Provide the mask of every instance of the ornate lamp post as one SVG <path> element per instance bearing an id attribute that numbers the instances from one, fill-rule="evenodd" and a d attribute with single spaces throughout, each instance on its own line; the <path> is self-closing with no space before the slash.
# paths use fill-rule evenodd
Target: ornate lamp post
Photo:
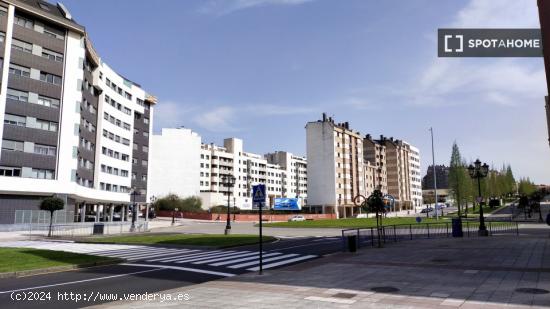
<path id="1" fill-rule="evenodd" d="M 172 223 L 170 224 L 175 225 L 175 215 L 178 210 L 179 212 L 179 208 L 174 208 L 172 215 Z"/>
<path id="2" fill-rule="evenodd" d="M 227 187 L 227 218 L 226 222 L 225 235 L 229 235 L 230 233 L 231 228 L 230 209 L 230 203 L 231 189 L 234 185 L 236 180 L 234 176 L 230 175 L 223 175 L 222 178 L 222 184 Z"/>
<path id="3" fill-rule="evenodd" d="M 478 159 L 473 163 L 475 164 L 468 166 L 468 170 L 470 177 L 474 179 L 477 178 L 478 186 L 478 202 L 480 203 L 479 208 L 479 219 L 480 223 L 478 233 L 479 236 L 488 236 L 488 232 L 484 221 L 483 208 L 481 204 L 482 199 L 481 192 L 481 178 L 486 177 L 489 171 L 489 166 L 485 163 L 482 165 L 480 160 Z"/>

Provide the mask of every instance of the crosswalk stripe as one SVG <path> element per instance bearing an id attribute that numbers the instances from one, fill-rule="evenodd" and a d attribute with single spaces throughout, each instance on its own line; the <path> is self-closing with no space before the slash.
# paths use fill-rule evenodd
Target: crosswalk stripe
<path id="1" fill-rule="evenodd" d="M 142 254 L 134 254 L 123 256 L 121 257 L 124 257 L 132 259 L 141 259 L 148 258 L 163 257 L 167 257 L 177 255 L 183 253 L 183 252 L 166 252 L 154 253 L 148 252 L 150 253 Z M 184 251 L 188 251 L 186 250 L 181 250 Z"/>
<path id="2" fill-rule="evenodd" d="M 250 257 L 242 258 L 234 260 L 225 261 L 211 264 L 207 264 L 210 266 L 220 266 L 242 262 L 251 260 L 256 259 L 260 256 L 257 254 L 255 255 Z M 280 255 L 283 253 L 267 253 L 269 254 L 264 254 L 263 257 L 275 256 L 276 255 Z"/>
<path id="3" fill-rule="evenodd" d="M 205 258 L 209 258 L 218 257 L 224 256 L 229 253 L 233 252 L 235 251 L 226 251 L 228 252 L 223 252 L 215 254 L 206 254 L 202 256 L 195 257 L 182 259 L 175 261 L 175 263 L 181 263 L 192 262 L 201 260 Z"/>
<path id="4" fill-rule="evenodd" d="M 241 257 L 248 256 L 253 254 L 257 254 L 257 252 L 243 251 L 239 252 L 226 255 L 222 257 L 212 258 L 208 258 L 201 260 L 199 260 L 192 263 L 194 264 L 205 264 L 213 262 Z"/>
<path id="5" fill-rule="evenodd" d="M 125 252 L 113 254 L 112 253 L 104 254 L 102 255 L 121 257 L 143 256 L 150 255 L 161 255 L 176 254 L 180 252 L 186 252 L 189 250 L 181 249 L 180 250 L 176 250 L 156 251 L 149 250 L 138 252 Z"/>
<path id="6" fill-rule="evenodd" d="M 259 261 L 252 261 L 254 262 L 240 263 L 242 264 L 232 265 L 228 267 L 234 269 L 240 268 L 244 268 L 245 267 L 254 265 L 259 264 Z M 298 254 L 286 254 L 284 255 L 266 259 L 263 260 L 263 262 L 268 262 L 276 260 L 298 256 Z"/>
<path id="7" fill-rule="evenodd" d="M 307 256 L 302 256 L 290 259 L 264 265 L 263 264 L 263 269 L 267 269 L 282 265 L 283 265 L 299 261 L 309 259 L 316 257 L 315 255 L 305 255 Z M 259 270 L 259 266 L 255 266 L 257 267 L 248 268 L 247 270 L 251 271 L 255 271 Z"/>
<path id="8" fill-rule="evenodd" d="M 120 265 L 134 266 L 149 267 L 153 268 L 170 269 L 185 271 L 192 272 L 202 273 L 220 276 L 225 277 L 230 277 L 235 276 L 235 274 L 229 273 L 218 272 L 214 271 L 199 269 L 183 267 L 164 265 L 157 265 L 143 264 L 126 263 Z"/>
<path id="9" fill-rule="evenodd" d="M 199 251 L 201 252 L 190 254 L 185 254 L 180 256 L 167 258 L 160 258 L 148 260 L 146 261 L 150 262 L 172 262 L 177 260 L 191 257 L 200 256 L 211 253 L 218 252 L 218 253 L 222 251 Z"/>
<path id="10" fill-rule="evenodd" d="M 143 247 L 141 248 L 124 249 L 114 250 L 102 251 L 102 253 L 110 254 L 129 253 L 135 253 L 153 251 L 159 252 L 160 251 L 170 251 L 179 250 L 177 249 L 167 249 L 161 248 L 147 247 Z"/>

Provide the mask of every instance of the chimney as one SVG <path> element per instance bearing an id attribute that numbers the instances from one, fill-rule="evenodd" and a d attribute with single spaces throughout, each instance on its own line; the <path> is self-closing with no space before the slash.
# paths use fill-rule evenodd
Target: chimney
<path id="1" fill-rule="evenodd" d="M 365 138 L 369 140 L 371 140 L 371 135 L 370 134 L 366 134 Z"/>
<path id="2" fill-rule="evenodd" d="M 349 130 L 349 122 L 345 122 L 344 125 L 345 123 L 345 128 Z"/>
<path id="3" fill-rule="evenodd" d="M 327 117 L 326 113 L 322 113 L 322 121 L 325 122 L 326 122 L 327 118 Z"/>

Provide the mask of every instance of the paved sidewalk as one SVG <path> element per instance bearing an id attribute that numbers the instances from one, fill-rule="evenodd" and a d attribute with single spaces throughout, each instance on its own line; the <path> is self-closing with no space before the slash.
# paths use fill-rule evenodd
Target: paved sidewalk
<path id="1" fill-rule="evenodd" d="M 97 307 L 104 308 L 147 308 L 154 307 L 227 308 L 456 308 L 504 308 L 550 307 L 550 238 L 546 236 L 497 236 L 484 238 L 421 240 L 392 243 L 381 249 L 373 248 L 363 249 L 356 253 L 340 253 L 310 262 L 268 272 L 263 275 L 249 274 L 214 281 L 165 292 L 175 296 L 179 293 L 185 293 L 191 298 L 186 301 L 149 302 L 145 301 L 109 303 Z M 537 292 L 545 294 L 531 294 L 525 292 Z"/>

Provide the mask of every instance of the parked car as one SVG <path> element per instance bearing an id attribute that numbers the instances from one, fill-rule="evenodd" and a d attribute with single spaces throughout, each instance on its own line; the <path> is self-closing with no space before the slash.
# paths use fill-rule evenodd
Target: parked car
<path id="1" fill-rule="evenodd" d="M 358 214 L 354 217 L 359 218 L 368 218 L 368 214 L 364 213 L 360 214 Z"/>
<path id="2" fill-rule="evenodd" d="M 426 213 L 430 212 L 434 210 L 433 207 L 428 207 L 430 208 L 426 208 L 422 209 L 421 213 Z"/>
<path id="3" fill-rule="evenodd" d="M 292 217 L 287 221 L 291 222 L 298 221 L 304 221 L 307 219 L 302 215 L 296 215 Z"/>

